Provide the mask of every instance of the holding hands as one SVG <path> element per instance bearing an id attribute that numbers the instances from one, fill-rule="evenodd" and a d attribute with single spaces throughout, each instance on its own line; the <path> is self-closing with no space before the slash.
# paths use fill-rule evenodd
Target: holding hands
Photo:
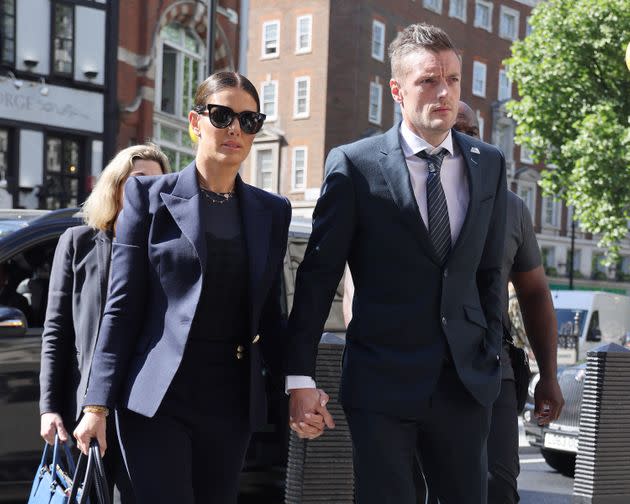
<path id="1" fill-rule="evenodd" d="M 326 407 L 330 397 L 321 389 L 309 388 L 299 388 L 290 390 L 289 413 L 289 424 L 291 429 L 302 439 L 314 439 L 320 436 L 324 431 L 325 426 L 332 430 L 335 425 L 332 417 Z"/>

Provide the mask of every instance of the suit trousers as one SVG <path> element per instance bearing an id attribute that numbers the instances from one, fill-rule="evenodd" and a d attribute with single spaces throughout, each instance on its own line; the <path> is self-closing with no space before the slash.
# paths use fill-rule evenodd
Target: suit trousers
<path id="1" fill-rule="evenodd" d="M 489 471 L 488 488 L 488 504 L 513 504 L 519 501 L 517 489 L 517 478 L 520 471 L 518 448 L 518 421 L 516 393 L 514 380 L 507 379 L 502 381 L 500 394 L 493 406 L 490 432 L 488 440 L 488 467 Z"/>
<path id="2" fill-rule="evenodd" d="M 445 363 L 435 389 L 430 397 L 424 400 L 420 414 L 415 418 L 400 418 L 362 409 L 348 409 L 346 413 L 352 438 L 357 504 L 418 504 L 416 491 L 418 468 L 415 458 L 419 456 L 428 486 L 439 499 L 441 504 L 485 504 L 487 499 L 487 454 L 486 445 L 490 422 L 490 408 L 480 405 L 469 393 L 459 379 L 455 368 L 449 363 Z"/>

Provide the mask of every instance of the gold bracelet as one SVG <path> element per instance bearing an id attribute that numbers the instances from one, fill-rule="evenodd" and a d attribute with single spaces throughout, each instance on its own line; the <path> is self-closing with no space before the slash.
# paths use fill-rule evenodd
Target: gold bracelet
<path id="1" fill-rule="evenodd" d="M 93 413 L 97 414 L 104 413 L 108 417 L 109 411 L 108 407 L 95 405 L 91 405 L 89 406 L 85 406 L 83 409 L 83 413 Z"/>

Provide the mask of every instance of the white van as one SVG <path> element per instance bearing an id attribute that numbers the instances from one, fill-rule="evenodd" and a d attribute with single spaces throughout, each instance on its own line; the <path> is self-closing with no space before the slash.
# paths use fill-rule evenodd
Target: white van
<path id="1" fill-rule="evenodd" d="M 586 354 L 590 349 L 605 343 L 615 343 L 623 345 L 630 332 L 630 296 L 598 291 L 557 290 L 551 292 L 558 323 L 558 365 L 571 365 L 586 358 Z"/>

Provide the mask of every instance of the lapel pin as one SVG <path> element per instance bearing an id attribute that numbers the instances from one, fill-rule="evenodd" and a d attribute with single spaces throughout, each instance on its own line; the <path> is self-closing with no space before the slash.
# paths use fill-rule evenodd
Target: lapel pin
<path id="1" fill-rule="evenodd" d="M 478 148 L 476 147 L 471 147 L 470 151 L 475 154 L 480 154 L 480 152 Z"/>

